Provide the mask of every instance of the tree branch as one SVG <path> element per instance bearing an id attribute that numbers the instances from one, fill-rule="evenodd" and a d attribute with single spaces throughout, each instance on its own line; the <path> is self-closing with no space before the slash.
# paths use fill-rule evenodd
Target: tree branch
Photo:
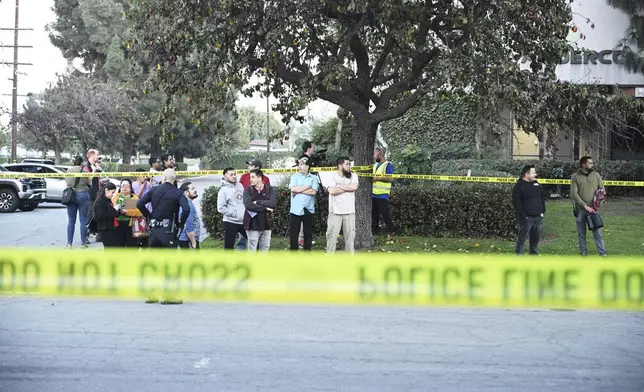
<path id="1" fill-rule="evenodd" d="M 395 72 L 377 79 L 373 81 L 373 85 L 375 86 L 379 86 L 389 82 L 393 80 L 399 76 L 399 72 L 395 70 Z"/>
<path id="2" fill-rule="evenodd" d="M 252 56 L 257 47 L 259 43 L 264 41 L 266 37 L 266 31 L 264 34 L 260 35 L 255 32 L 260 31 L 260 28 L 264 19 L 265 13 L 263 8 L 258 15 L 255 21 L 255 25 L 253 29 L 254 33 L 246 51 L 245 52 L 247 56 Z"/>
<path id="3" fill-rule="evenodd" d="M 401 93 L 406 91 L 417 84 L 416 82 L 421 76 L 423 71 L 428 64 L 437 57 L 440 52 L 439 48 L 434 48 L 427 52 L 422 52 L 415 56 L 412 65 L 412 71 L 408 78 L 400 81 L 384 90 L 381 95 L 381 104 L 384 109 L 388 109 L 391 100 Z"/>
<path id="4" fill-rule="evenodd" d="M 383 83 L 376 83 L 378 77 L 385 63 L 387 58 L 393 49 L 394 45 L 393 35 L 390 33 L 388 33 L 385 39 L 385 44 L 381 53 L 375 65 L 372 73 L 370 79 L 374 82 L 375 86 Z"/>
<path id="5" fill-rule="evenodd" d="M 388 109 L 381 110 L 377 109 L 373 114 L 373 122 L 377 124 L 381 123 L 381 122 L 397 118 L 405 114 L 410 108 L 414 106 L 426 95 L 432 90 L 432 85 L 426 85 L 414 91 L 411 96 L 402 100 L 394 109 L 386 110 Z"/>
<path id="6" fill-rule="evenodd" d="M 368 123 L 372 121 L 372 115 L 369 113 L 369 109 L 358 102 L 350 93 L 336 90 L 329 90 L 324 87 L 320 87 L 318 91 L 318 97 L 328 101 L 346 109 L 357 116 L 361 116 L 367 119 Z"/>

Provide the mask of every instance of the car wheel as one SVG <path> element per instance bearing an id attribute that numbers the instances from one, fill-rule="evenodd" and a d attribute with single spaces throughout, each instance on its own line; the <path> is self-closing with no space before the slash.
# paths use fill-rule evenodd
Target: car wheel
<path id="1" fill-rule="evenodd" d="M 8 213 L 13 212 L 17 209 L 19 205 L 19 201 L 17 193 L 13 189 L 9 188 L 2 188 L 0 191 L 0 213 Z"/>
<path id="2" fill-rule="evenodd" d="M 35 210 L 38 206 L 38 203 L 25 203 L 19 205 L 18 209 L 24 212 L 27 212 Z"/>

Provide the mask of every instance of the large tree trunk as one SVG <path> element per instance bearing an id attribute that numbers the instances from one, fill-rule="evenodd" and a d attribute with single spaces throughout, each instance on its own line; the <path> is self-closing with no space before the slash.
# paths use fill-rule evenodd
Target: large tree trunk
<path id="1" fill-rule="evenodd" d="M 123 164 L 127 165 L 131 164 L 131 147 L 129 146 L 125 146 L 127 147 L 123 147 L 121 151 L 122 161 Z"/>
<path id="2" fill-rule="evenodd" d="M 358 190 L 356 193 L 356 232 L 355 245 L 356 249 L 365 248 L 372 248 L 375 244 L 371 229 L 371 204 L 372 182 L 370 177 L 360 177 L 360 182 Z M 371 123 L 358 119 L 354 132 L 354 145 L 353 149 L 354 163 L 357 166 L 373 165 L 373 155 L 377 130 L 377 124 Z"/>
<path id="3" fill-rule="evenodd" d="M 55 157 L 54 161 L 56 165 L 60 165 L 61 159 L 61 153 L 57 146 L 54 150 L 54 157 Z"/>

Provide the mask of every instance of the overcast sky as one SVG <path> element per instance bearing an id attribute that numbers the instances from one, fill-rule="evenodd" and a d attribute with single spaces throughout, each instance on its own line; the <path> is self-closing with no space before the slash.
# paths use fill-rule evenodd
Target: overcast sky
<path id="1" fill-rule="evenodd" d="M 20 28 L 33 28 L 33 31 L 20 31 L 19 36 L 19 45 L 30 45 L 34 48 L 20 49 L 19 56 L 19 62 L 33 63 L 33 66 L 23 66 L 19 68 L 18 84 L 18 94 L 36 93 L 41 91 L 54 81 L 57 73 L 63 73 L 67 65 L 59 50 L 50 43 L 45 27 L 49 23 L 54 22 L 55 16 L 51 10 L 54 0 L 20 0 Z M 14 28 L 14 20 L 15 0 L 0 0 L 0 28 Z M 2 45 L 13 45 L 13 31 L 0 31 L 0 62 L 13 62 L 13 48 L 2 47 Z M 336 106 L 324 101 L 316 101 L 310 105 L 312 114 L 317 117 L 330 117 L 335 115 Z M 7 65 L 0 65 L 0 94 L 12 94 L 12 82 L 8 79 L 12 78 L 12 67 Z M 251 98 L 240 98 L 238 105 L 254 106 L 258 111 L 266 112 L 266 100 L 258 95 Z M 0 96 L 0 104 L 11 109 L 11 96 Z M 25 101 L 26 97 L 19 97 L 19 111 Z M 7 116 L 0 118 L 1 123 L 6 125 L 9 120 Z"/>

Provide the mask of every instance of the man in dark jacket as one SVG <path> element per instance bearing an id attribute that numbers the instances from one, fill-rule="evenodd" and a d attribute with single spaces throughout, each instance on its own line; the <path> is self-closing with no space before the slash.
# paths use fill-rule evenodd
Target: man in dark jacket
<path id="1" fill-rule="evenodd" d="M 89 212 L 87 220 L 88 234 L 96 236 L 98 233 L 96 222 L 94 219 L 94 205 L 99 194 L 100 184 L 100 178 L 97 176 L 89 178 L 89 196 L 90 200 L 89 207 Z M 94 149 L 91 149 L 86 152 L 86 162 L 83 164 L 82 171 L 86 173 L 102 172 L 100 155 L 98 150 Z M 85 240 L 85 244 L 89 244 L 89 237 Z M 97 242 L 101 241 L 97 235 L 97 241 Z"/>
<path id="2" fill-rule="evenodd" d="M 536 180 L 537 174 L 534 165 L 525 165 L 522 171 L 521 177 L 514 186 L 513 191 L 513 202 L 520 228 L 516 244 L 516 254 L 521 255 L 524 253 L 526 239 L 529 237 L 529 253 L 534 255 L 538 254 L 538 246 L 542 229 L 542 221 L 545 210 L 545 202 L 546 198 L 541 186 Z"/>
<path id="3" fill-rule="evenodd" d="M 258 249 L 261 251 L 268 251 L 270 247 L 272 213 L 277 206 L 275 189 L 263 182 L 264 175 L 260 169 L 255 169 L 250 171 L 250 177 L 251 185 L 245 189 L 243 194 L 244 206 L 246 210 L 243 221 L 248 239 L 248 251 L 254 252 Z"/>

